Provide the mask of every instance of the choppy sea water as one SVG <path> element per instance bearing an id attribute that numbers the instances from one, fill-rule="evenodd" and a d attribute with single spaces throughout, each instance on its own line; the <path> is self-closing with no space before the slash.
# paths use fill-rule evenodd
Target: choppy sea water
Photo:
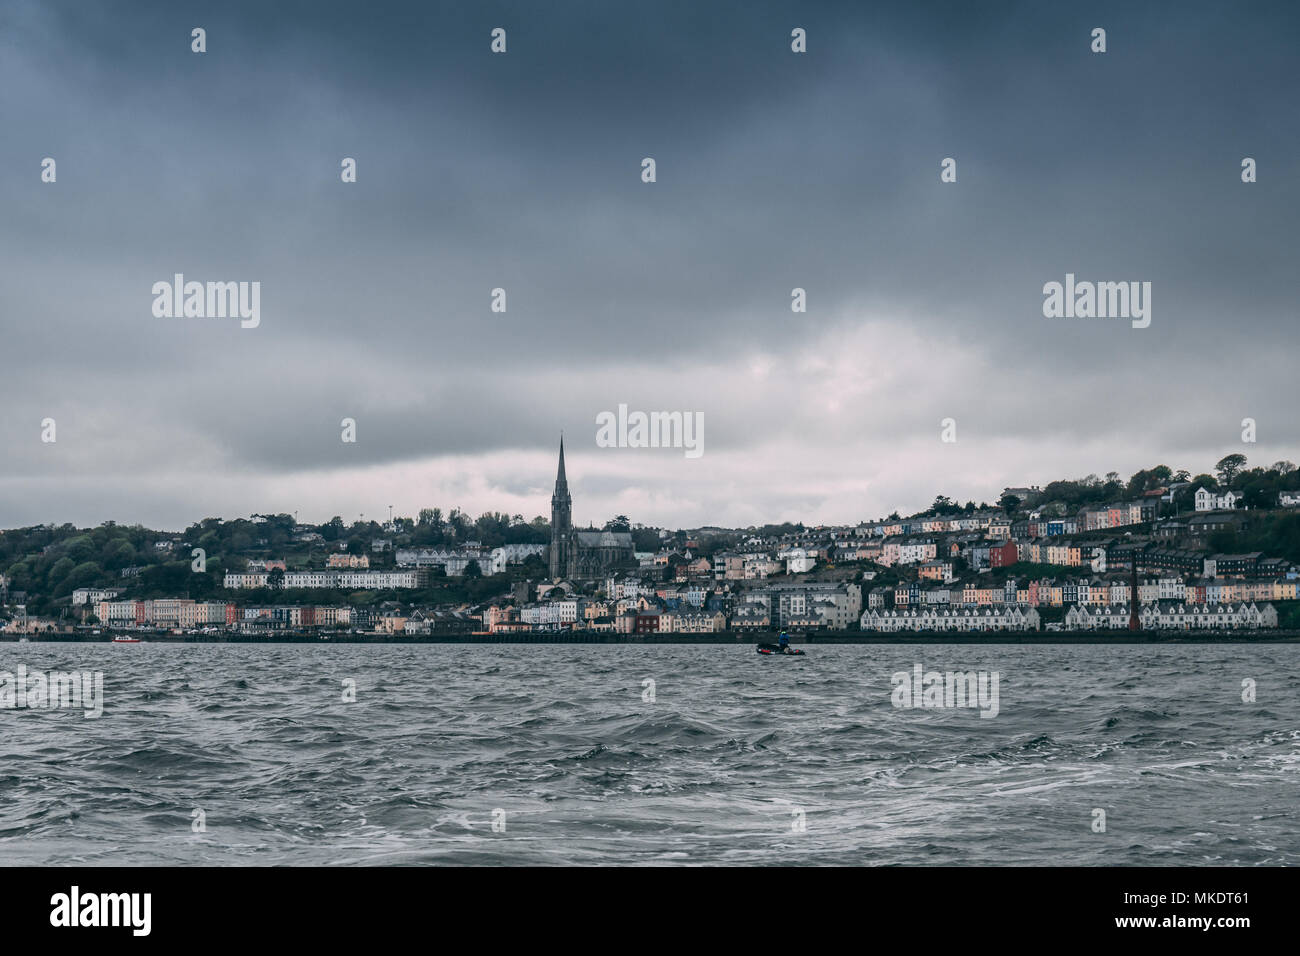
<path id="1" fill-rule="evenodd" d="M 0 645 L 0 670 L 102 670 L 106 706 L 100 720 L 63 710 L 0 710 L 0 864 L 898 864 L 1271 865 L 1300 863 L 1300 834 L 1295 819 L 1300 771 L 1300 647 L 1283 645 L 1135 646 L 809 645 L 807 658 L 761 659 L 750 646 L 418 645 Z M 921 663 L 926 670 L 998 671 L 1000 709 L 992 720 L 973 709 L 901 709 L 891 703 L 891 675 Z M 1242 702 L 1242 680 L 1256 681 L 1256 702 Z M 343 702 L 346 681 L 355 682 L 356 702 Z"/>

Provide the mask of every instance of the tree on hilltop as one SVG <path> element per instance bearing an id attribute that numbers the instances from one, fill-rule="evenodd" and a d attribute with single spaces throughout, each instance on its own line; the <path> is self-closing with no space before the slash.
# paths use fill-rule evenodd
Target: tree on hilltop
<path id="1" fill-rule="evenodd" d="M 1233 453 L 1225 456 L 1218 461 L 1215 466 L 1221 485 L 1225 488 L 1230 487 L 1233 481 L 1243 469 L 1247 462 L 1246 456 L 1239 453 Z"/>

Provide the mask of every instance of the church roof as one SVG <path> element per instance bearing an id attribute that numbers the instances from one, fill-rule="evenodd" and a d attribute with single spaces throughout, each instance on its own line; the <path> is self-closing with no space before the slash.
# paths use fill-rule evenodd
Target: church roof
<path id="1" fill-rule="evenodd" d="M 575 531 L 575 536 L 580 546 L 591 548 L 597 547 L 612 548 L 624 548 L 629 549 L 633 548 L 632 534 L 627 532 L 591 531 Z"/>

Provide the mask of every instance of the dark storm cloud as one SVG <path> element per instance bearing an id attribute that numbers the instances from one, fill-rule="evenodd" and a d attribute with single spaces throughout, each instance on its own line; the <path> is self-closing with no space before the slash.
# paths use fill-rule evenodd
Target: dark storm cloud
<path id="1" fill-rule="evenodd" d="M 971 434 L 1014 441 L 1053 478 L 1053 449 L 1109 435 L 1117 447 L 1218 448 L 1243 415 L 1269 416 L 1274 440 L 1300 441 L 1293 382 L 1280 358 L 1298 347 L 1293 282 L 1297 205 L 1295 20 L 1292 6 L 962 4 L 59 4 L 8 5 L 0 30 L 1 183 L 6 412 L 0 424 L 11 476 L 105 475 L 134 458 L 163 465 L 177 447 L 214 472 L 287 473 L 528 448 L 549 450 L 559 428 L 590 429 L 594 413 L 622 402 L 706 410 L 714 449 L 740 451 L 778 437 L 810 442 L 810 458 L 841 449 L 843 430 L 881 443 L 913 440 L 954 409 L 975 420 Z M 263 322 L 255 331 L 208 320 L 154 319 L 149 286 L 178 272 L 192 279 L 261 281 Z M 1072 271 L 1082 279 L 1151 281 L 1153 325 L 1043 319 L 1041 286 Z M 806 400 L 902 365 L 913 371 L 844 422 Z M 48 413 L 83 444 L 55 465 L 33 436 Z M 809 360 L 747 381 L 753 356 Z M 363 443 L 340 450 L 339 420 L 359 419 Z M 38 162 L 48 154 L 60 163 L 56 186 L 38 182 Z M 488 54 L 489 30 L 508 29 L 509 54 Z M 341 157 L 358 158 L 359 183 L 338 182 Z M 809 54 L 789 53 L 791 27 L 808 29 Z M 1242 185 L 1239 161 L 1258 158 L 1261 182 Z M 1091 27 L 1107 28 L 1109 53 L 1088 52 Z M 957 158 L 958 184 L 939 184 L 939 161 Z M 793 286 L 808 289 L 809 314 L 789 312 Z M 509 313 L 488 312 L 489 289 L 503 286 Z M 639 182 L 641 157 L 658 160 L 658 183 Z M 208 53 L 189 52 L 191 27 L 207 29 Z M 754 493 L 781 508 L 789 489 Z M 855 363 L 827 370 L 816 359 L 836 355 Z"/>

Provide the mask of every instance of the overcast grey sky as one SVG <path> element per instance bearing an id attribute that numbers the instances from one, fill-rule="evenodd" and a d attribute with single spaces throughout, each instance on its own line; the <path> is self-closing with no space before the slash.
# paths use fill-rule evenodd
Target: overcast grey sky
<path id="1" fill-rule="evenodd" d="M 309 521 L 437 507 L 548 515 L 557 439 L 563 429 L 576 521 L 600 523 L 615 514 L 664 526 L 850 521 L 927 506 L 936 493 L 992 501 L 1004 486 L 1165 464 L 1201 472 L 1233 450 L 1260 464 L 1300 457 L 1296 272 L 1300 177 L 1295 4 L 835 3 L 86 3 L 9 1 L 0 7 L 0 342 L 0 526 L 108 520 L 178 528 L 200 518 L 288 510 Z M 1095 281 L 1151 281 L 1153 322 L 1043 318 L 1043 284 L 1069 274 Z M 596 416 L 619 407 L 704 412 L 705 453 L 596 447 Z M 151 286 L 180 272 L 192 280 L 261 282 L 261 322 L 153 317 Z M 1257 419 L 1258 445 L 1241 444 L 1242 418 Z M 507 29 L 508 53 L 489 52 L 492 28 Z M 1257 159 L 1259 182 L 1241 183 L 1241 158 Z M 342 157 L 357 158 L 358 182 L 340 182 Z M 808 53 L 790 52 L 792 28 L 807 29 Z M 790 312 L 793 287 L 807 289 L 808 313 Z M 508 312 L 489 311 L 492 288 L 507 289 Z M 357 420 L 357 443 L 340 442 L 341 418 Z M 207 53 L 191 53 L 191 28 L 207 30 Z M 957 183 L 939 182 L 944 157 L 957 159 Z M 1108 52 L 1092 54 L 1090 31 L 1106 28 Z M 57 160 L 57 183 L 40 182 L 42 158 Z M 943 418 L 957 420 L 957 443 L 939 441 Z M 657 160 L 657 183 L 640 181 L 645 156 Z M 57 420 L 57 443 L 40 441 L 44 418 Z"/>

